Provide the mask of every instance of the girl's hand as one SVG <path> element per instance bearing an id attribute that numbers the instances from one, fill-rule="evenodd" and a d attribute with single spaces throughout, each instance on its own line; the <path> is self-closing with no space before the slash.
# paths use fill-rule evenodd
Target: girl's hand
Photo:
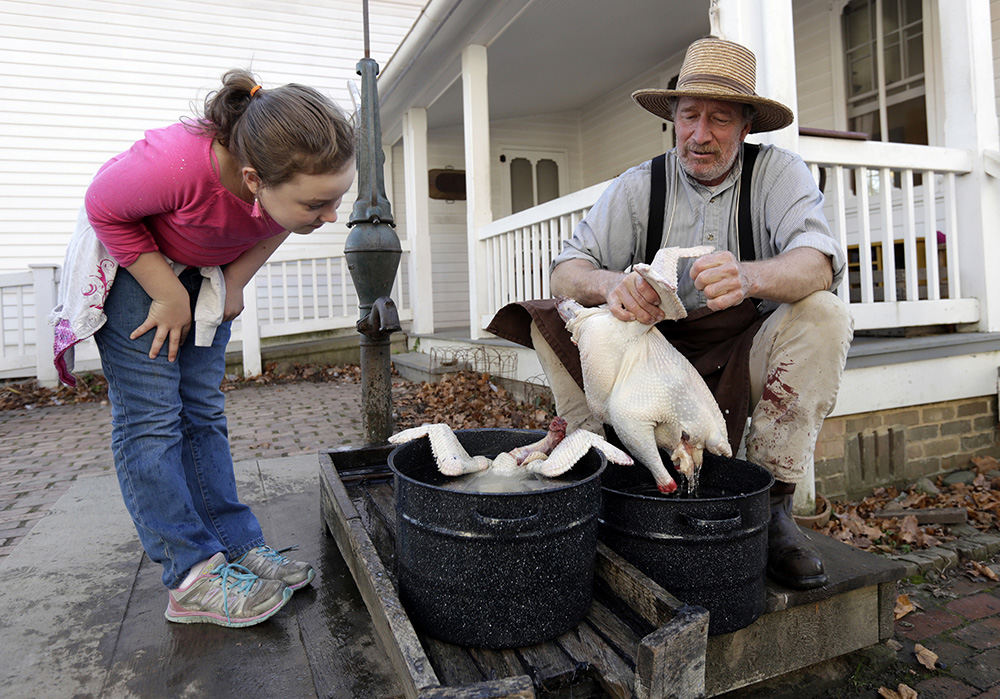
<path id="1" fill-rule="evenodd" d="M 156 329 L 149 355 L 150 359 L 155 359 L 164 343 L 168 341 L 168 361 L 172 362 L 176 359 L 180 346 L 184 341 L 190 329 L 192 322 L 189 297 L 183 286 L 177 284 L 165 298 L 153 298 L 146 320 L 129 335 L 130 339 L 137 339 L 150 330 Z"/>
<path id="2" fill-rule="evenodd" d="M 243 286 L 224 272 L 225 280 L 225 296 L 223 321 L 234 320 L 244 309 L 244 305 Z"/>

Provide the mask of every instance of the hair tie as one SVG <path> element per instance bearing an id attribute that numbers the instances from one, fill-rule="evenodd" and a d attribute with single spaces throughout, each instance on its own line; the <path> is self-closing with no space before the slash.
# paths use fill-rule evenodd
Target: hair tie
<path id="1" fill-rule="evenodd" d="M 256 93 L 262 89 L 262 87 L 260 84 L 256 84 L 250 91 L 250 98 L 253 98 L 256 94 Z"/>

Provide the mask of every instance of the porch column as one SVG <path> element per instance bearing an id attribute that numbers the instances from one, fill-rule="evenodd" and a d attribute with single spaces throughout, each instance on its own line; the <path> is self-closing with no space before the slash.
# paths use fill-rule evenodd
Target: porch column
<path id="1" fill-rule="evenodd" d="M 749 141 L 773 144 L 792 151 L 798 151 L 797 93 L 792 5 L 791 0 L 718 0 L 718 30 L 722 38 L 739 43 L 751 49 L 756 57 L 756 92 L 761 96 L 778 101 L 790 108 L 795 116 L 795 120 L 790 126 L 777 131 L 751 135 Z"/>
<path id="2" fill-rule="evenodd" d="M 489 123 L 487 73 L 487 48 L 480 45 L 469 45 L 464 48 L 462 54 L 463 110 L 466 182 L 467 228 L 469 276 L 469 314 L 471 339 L 478 339 L 486 335 L 481 328 L 481 315 L 486 309 L 482 308 L 482 301 L 487 297 L 486 260 L 481 257 L 478 236 L 479 229 L 493 220 L 491 205 Z"/>
<path id="3" fill-rule="evenodd" d="M 964 0 L 947 4 L 947 10 L 937 11 L 937 27 L 941 57 L 941 92 L 943 100 L 943 146 L 966 149 L 973 153 L 973 169 L 970 174 L 956 178 L 957 209 L 959 229 L 958 249 L 960 273 L 960 296 L 979 298 L 981 312 L 979 326 L 971 329 L 983 331 L 1000 331 L 1000 278 L 992 266 L 1000 257 L 1000 236 L 996 231 L 996 223 L 1000 218 L 1000 182 L 984 170 L 984 152 L 998 150 L 998 133 L 994 91 L 994 77 L 991 38 L 990 4 L 988 0 Z M 933 27 L 925 17 L 925 30 L 933 32 Z"/>
<path id="4" fill-rule="evenodd" d="M 425 108 L 413 107 L 405 112 L 403 118 L 404 172 L 406 211 L 406 236 L 409 243 L 408 270 L 411 308 L 413 313 L 412 332 L 417 335 L 434 333 L 434 314 L 432 276 L 432 263 L 428 199 L 427 117 Z"/>
<path id="5" fill-rule="evenodd" d="M 723 38 L 739 43 L 751 49 L 756 57 L 756 91 L 758 95 L 778 101 L 791 109 L 795 118 L 791 125 L 777 131 L 750 135 L 749 141 L 772 144 L 797 153 L 799 140 L 798 135 L 797 96 L 793 22 L 791 0 L 718 0 L 719 15 L 718 20 L 719 30 Z M 804 479 L 797 488 L 794 498 L 794 508 L 797 513 L 812 514 L 815 510 L 815 490 L 814 463 L 809 463 Z"/>

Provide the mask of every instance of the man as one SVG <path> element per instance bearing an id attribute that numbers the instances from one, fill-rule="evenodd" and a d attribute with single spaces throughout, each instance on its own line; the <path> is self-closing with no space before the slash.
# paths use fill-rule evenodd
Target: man
<path id="1" fill-rule="evenodd" d="M 717 251 L 680 265 L 678 294 L 689 313 L 687 321 L 659 323 L 658 327 L 706 378 L 725 414 L 734 453 L 741 441 L 748 411 L 753 413 L 745 438 L 746 459 L 769 469 L 777 481 L 771 491 L 768 573 L 786 586 L 808 589 L 828 581 L 821 558 L 791 518 L 794 486 L 808 474 L 821 424 L 833 407 L 853 333 L 846 306 L 831 292 L 845 270 L 845 258 L 822 213 L 823 198 L 801 157 L 773 146 L 743 146 L 747 134 L 784 128 L 794 120 L 788 107 L 755 94 L 755 57 L 746 47 L 710 36 L 689 46 L 675 89 L 645 89 L 632 96 L 646 110 L 675 124 L 676 146 L 654 167 L 655 159 L 624 172 L 603 193 L 552 263 L 552 295 L 572 297 L 584 305 L 606 305 L 617 318 L 650 324 L 663 321 L 656 291 L 629 267 L 650 259 L 659 247 L 713 245 Z M 597 430 L 566 351 L 556 346 L 555 334 L 531 308 L 530 337 L 552 386 L 558 413 L 576 427 Z"/>

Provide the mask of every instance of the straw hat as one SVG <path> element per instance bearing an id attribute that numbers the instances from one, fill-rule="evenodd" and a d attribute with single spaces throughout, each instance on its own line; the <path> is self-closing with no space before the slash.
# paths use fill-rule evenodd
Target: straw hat
<path id="1" fill-rule="evenodd" d="M 753 105 L 756 111 L 751 128 L 752 133 L 776 130 L 791 124 L 794 119 L 792 111 L 783 104 L 757 95 L 755 91 L 756 60 L 754 54 L 742 45 L 715 37 L 707 37 L 696 41 L 688 48 L 678 79 L 676 89 L 642 89 L 633 93 L 632 98 L 644 109 L 666 120 L 674 120 L 670 108 L 670 98 L 694 97 L 729 101 Z"/>

